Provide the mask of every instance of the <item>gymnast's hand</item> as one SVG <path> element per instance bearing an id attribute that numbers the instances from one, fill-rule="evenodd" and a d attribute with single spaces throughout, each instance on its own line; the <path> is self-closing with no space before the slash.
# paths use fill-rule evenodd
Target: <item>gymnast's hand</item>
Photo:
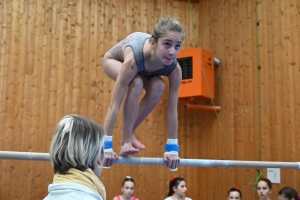
<path id="1" fill-rule="evenodd" d="M 118 155 L 113 151 L 109 151 L 111 152 L 104 152 L 104 157 L 103 168 L 110 168 L 118 159 Z"/>
<path id="2" fill-rule="evenodd" d="M 178 152 L 165 152 L 164 154 L 164 158 L 163 158 L 166 163 L 167 167 L 170 168 L 171 171 L 177 171 L 177 167 L 179 166 L 180 159 L 178 155 Z"/>

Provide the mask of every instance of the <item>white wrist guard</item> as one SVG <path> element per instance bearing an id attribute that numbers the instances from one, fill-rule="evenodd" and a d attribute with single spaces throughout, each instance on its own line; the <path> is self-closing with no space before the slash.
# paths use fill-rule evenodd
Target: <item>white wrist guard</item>
<path id="1" fill-rule="evenodd" d="M 174 155 L 178 155 L 179 150 L 178 139 L 167 139 L 167 142 L 165 146 L 165 151 L 164 155 L 168 154 L 168 155 L 172 154 Z M 173 169 L 170 168 L 170 171 L 177 171 L 177 168 Z"/>

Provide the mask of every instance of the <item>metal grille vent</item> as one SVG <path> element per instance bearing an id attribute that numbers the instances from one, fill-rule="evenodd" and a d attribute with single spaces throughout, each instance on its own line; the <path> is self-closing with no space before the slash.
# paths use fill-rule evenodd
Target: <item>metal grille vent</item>
<path id="1" fill-rule="evenodd" d="M 191 57 L 188 57 L 184 58 L 177 58 L 177 60 L 180 66 L 181 66 L 182 72 L 182 80 L 187 79 L 192 79 L 193 77 L 193 72 L 192 74 L 193 70 L 192 64 L 193 58 Z"/>

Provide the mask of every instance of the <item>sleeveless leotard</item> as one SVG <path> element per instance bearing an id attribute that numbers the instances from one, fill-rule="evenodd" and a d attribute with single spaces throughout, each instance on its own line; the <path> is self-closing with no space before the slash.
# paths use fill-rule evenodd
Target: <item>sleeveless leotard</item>
<path id="1" fill-rule="evenodd" d="M 145 75 L 150 75 L 150 76 L 154 75 L 158 75 L 167 76 L 174 70 L 177 65 L 177 61 L 175 59 L 173 63 L 169 65 L 164 67 L 165 68 L 150 73 L 146 72 L 144 64 L 144 58 L 143 49 L 145 41 L 151 37 L 149 34 L 140 32 L 134 32 L 126 37 L 126 38 L 117 44 L 112 48 L 108 51 L 114 56 L 114 58 L 121 62 L 125 61 L 124 60 L 124 52 L 126 47 L 130 46 L 132 49 L 134 56 L 135 61 L 138 68 L 138 74 Z"/>

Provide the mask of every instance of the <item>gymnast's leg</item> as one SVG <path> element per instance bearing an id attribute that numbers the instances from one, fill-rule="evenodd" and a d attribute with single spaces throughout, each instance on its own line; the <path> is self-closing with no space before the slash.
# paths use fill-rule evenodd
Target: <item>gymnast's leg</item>
<path id="1" fill-rule="evenodd" d="M 143 80 L 141 76 L 140 75 L 136 75 L 132 81 L 130 82 L 124 101 L 123 109 L 122 126 L 122 133 L 121 148 L 120 155 L 122 156 L 126 156 L 131 155 L 136 153 L 140 150 L 138 149 L 133 147 L 132 141 L 133 129 L 137 111 L 139 98 L 142 92 L 143 88 Z"/>
<path id="2" fill-rule="evenodd" d="M 135 130 L 154 108 L 157 104 L 165 88 L 165 83 L 163 79 L 161 77 L 157 76 L 149 76 L 151 77 L 141 76 L 143 77 L 144 89 L 146 90 L 146 94 L 145 95 L 139 103 L 136 115 L 135 121 L 133 125 L 132 134 L 133 132 L 132 139 L 132 146 L 140 150 L 145 149 L 145 145 L 141 144 L 137 139 L 134 134 Z"/>

